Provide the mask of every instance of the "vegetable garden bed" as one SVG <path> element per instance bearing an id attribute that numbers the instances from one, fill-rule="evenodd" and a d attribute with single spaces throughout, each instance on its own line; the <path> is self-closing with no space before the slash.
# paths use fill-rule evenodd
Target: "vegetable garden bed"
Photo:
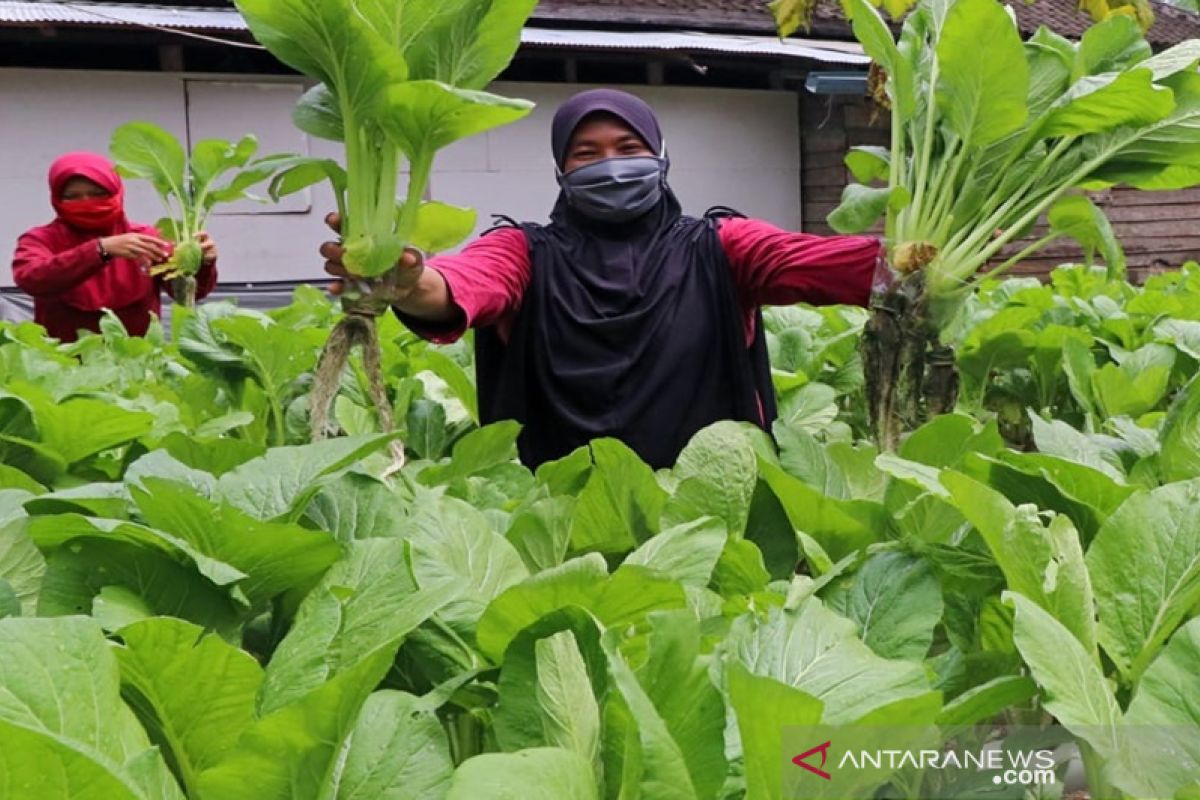
<path id="1" fill-rule="evenodd" d="M 958 387 L 943 409 L 918 397 L 880 437 L 878 357 L 878 308 L 770 308 L 765 318 L 781 415 L 771 436 L 751 426 L 722 422 L 697 433 L 672 469 L 653 471 L 620 442 L 604 438 L 532 473 L 516 462 L 514 422 L 479 427 L 469 343 L 435 350 L 357 296 L 345 308 L 304 287 L 287 307 L 260 314 L 222 302 L 175 308 L 172 341 L 155 324 L 145 338 L 130 337 L 110 315 L 99 333 L 62 346 L 28 323 L 0 325 L 0 796 L 42 800 L 519 798 L 533 800 L 978 796 L 979 788 L 902 764 L 849 787 L 794 764 L 784 729 L 795 726 L 903 726 L 952 741 L 977 724 L 1004 732 L 1055 721 L 1073 735 L 1083 775 L 1069 780 L 1064 757 L 1040 796 L 1200 798 L 1200 279 L 1195 263 L 1134 288 L 1120 277 L 1119 252 L 1072 184 L 1096 180 L 1084 154 L 1067 181 L 1005 193 L 1022 219 L 1055 206 L 1059 231 L 1092 238 L 1108 265 L 1061 267 L 1049 281 L 975 279 L 957 263 L 920 263 L 901 284 L 906 292 L 933 275 L 954 302 L 926 318 L 911 367 L 933 346 Z M 526 106 L 477 91 L 504 63 L 526 2 L 461 4 L 508 9 L 505 26 L 485 14 L 425 18 L 447 49 L 405 38 L 393 5 L 356 0 L 363 17 L 347 22 L 345 0 L 244 0 L 255 34 L 283 58 L 326 82 L 302 102 L 298 122 L 348 143 L 348 171 L 334 162 L 272 158 L 276 195 L 328 178 L 337 186 L 358 276 L 377 276 L 407 244 L 449 241 L 471 213 L 423 201 L 423 179 L 434 148 L 522 113 Z M 1078 104 L 1124 103 L 1118 138 L 1164 123 L 1136 140 L 1151 165 L 1123 180 L 1188 181 L 1200 160 L 1163 167 L 1164 152 L 1193 154 L 1195 56 L 1189 48 L 1150 63 L 1119 20 L 1070 51 L 1086 68 L 1061 87 L 1055 135 L 1080 143 Z M 888 177 L 889 186 L 852 189 L 841 217 L 892 212 L 893 236 L 952 233 L 922 227 L 955 198 L 955 176 L 992 162 L 955 160 L 970 147 L 1020 142 L 1032 150 L 994 152 L 1000 163 L 1042 150 L 1023 120 L 997 139 L 898 141 L 889 157 L 923 165 L 911 192 L 879 152 L 853 158 L 866 179 Z M 942 28 L 920 28 L 897 46 L 862 3 L 855 28 L 895 73 L 919 34 L 944 43 Z M 989 0 L 922 3 L 923 19 L 952 27 L 1000 20 Z M 398 215 L 391 180 L 400 152 L 420 166 Z M 190 233 L 204 198 L 189 191 L 180 148 L 176 198 L 195 204 L 177 224 Z M 979 226 L 958 231 L 976 261 L 1001 240 Z M 266 179 L 232 144 L 220 170 Z M 356 92 L 380 78 L 387 114 Z M 1029 47 L 1065 64 L 1062 44 L 1045 38 Z M 917 87 L 933 109 L 940 99 L 935 79 Z M 980 121 L 993 97 L 975 91 Z"/>
<path id="2" fill-rule="evenodd" d="M 956 340 L 964 386 L 958 412 L 933 419 L 889 455 L 863 443 L 862 376 L 856 345 L 866 312 L 843 307 L 771 309 L 767 319 L 783 415 L 775 430 L 779 452 L 754 428 L 723 422 L 698 434 L 673 469 L 654 473 L 618 442 L 605 439 L 532 473 L 514 462 L 514 424 L 476 427 L 467 349 L 430 350 L 386 316 L 380 319 L 384 371 L 400 432 L 381 434 L 357 361 L 345 375 L 333 415 L 343 436 L 312 444 L 303 405 L 318 351 L 340 312 L 314 290 L 301 289 L 290 306 L 265 314 L 210 303 L 185 314 L 178 343 L 127 337 L 115 322 L 71 345 L 53 345 L 30 323 L 0 326 L 0 610 L 0 774 L 12 797 L 414 797 L 784 797 L 778 735 L 784 725 L 869 719 L 919 724 L 1058 721 L 1081 734 L 1107 729 L 1091 763 L 1118 764 L 1113 747 L 1148 760 L 1157 751 L 1119 737 L 1148 725 L 1194 730 L 1200 639 L 1200 391 L 1192 380 L 1200 353 L 1200 268 L 1192 266 L 1135 288 L 1083 267 L 1059 269 L 1048 286 L 1031 279 L 984 283 Z M 1131 797 L 1179 797 L 1196 779 L 1196 742 L 1179 741 L 1178 759 L 1151 771 L 1098 772 L 1094 779 Z M 405 437 L 411 461 L 386 479 L 394 435 Z"/>

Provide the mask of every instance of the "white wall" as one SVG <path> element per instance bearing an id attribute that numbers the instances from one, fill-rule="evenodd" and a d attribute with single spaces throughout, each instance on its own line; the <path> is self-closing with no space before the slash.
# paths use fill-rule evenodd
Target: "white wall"
<path id="1" fill-rule="evenodd" d="M 20 232 L 52 219 L 45 174 L 51 161 L 65 151 L 83 149 L 105 152 L 112 129 L 129 119 L 150 119 L 182 137 L 189 127 L 193 140 L 211 136 L 234 138 L 251 131 L 260 138 L 262 153 L 289 151 L 336 158 L 339 145 L 305 137 L 290 126 L 289 109 L 301 88 L 297 78 L 200 77 L 169 74 L 0 69 L 0 285 L 12 286 L 9 255 Z M 799 129 L 796 96 L 787 92 L 638 86 L 630 88 L 658 110 L 672 159 L 672 183 L 688 212 L 699 213 L 713 205 L 726 205 L 794 229 L 800 225 Z M 453 146 L 440 155 L 432 182 L 433 198 L 479 209 L 480 230 L 490 225 L 490 215 L 502 213 L 521 219 L 544 220 L 556 196 L 549 142 L 549 122 L 557 105 L 581 87 L 561 84 L 498 84 L 493 90 L 536 101 L 537 109 L 522 122 Z M 316 279 L 323 275 L 315 248 L 328 236 L 320 219 L 335 203 L 323 185 L 278 207 L 241 204 L 212 218 L 209 227 L 222 250 L 222 282 Z M 150 223 L 162 215 L 156 198 L 145 182 L 128 181 L 127 208 L 132 218 Z"/>

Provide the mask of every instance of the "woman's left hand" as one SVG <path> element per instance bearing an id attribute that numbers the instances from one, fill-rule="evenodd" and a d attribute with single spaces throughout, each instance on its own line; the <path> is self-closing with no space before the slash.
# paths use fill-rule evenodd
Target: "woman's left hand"
<path id="1" fill-rule="evenodd" d="M 200 245 L 202 254 L 202 264 L 209 265 L 215 262 L 218 254 L 216 244 L 206 231 L 201 231 L 196 234 L 196 238 Z"/>

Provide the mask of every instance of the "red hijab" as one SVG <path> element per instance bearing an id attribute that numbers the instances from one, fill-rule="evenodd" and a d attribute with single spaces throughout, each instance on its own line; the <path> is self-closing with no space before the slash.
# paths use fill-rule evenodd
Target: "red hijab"
<path id="1" fill-rule="evenodd" d="M 57 250 L 61 252 L 98 238 L 125 233 L 143 227 L 131 225 L 124 212 L 124 185 L 114 166 L 104 156 L 87 152 L 66 153 L 54 161 L 49 172 L 51 203 L 57 215 L 54 224 Z M 85 311 L 98 311 L 104 307 L 116 309 L 141 302 L 146 294 L 154 291 L 153 281 L 143 271 L 135 260 L 114 258 L 91 277 L 62 295 L 61 300 L 74 308 Z M 70 180 L 76 177 L 87 178 L 110 193 L 109 198 L 66 201 L 61 200 L 62 191 Z"/>

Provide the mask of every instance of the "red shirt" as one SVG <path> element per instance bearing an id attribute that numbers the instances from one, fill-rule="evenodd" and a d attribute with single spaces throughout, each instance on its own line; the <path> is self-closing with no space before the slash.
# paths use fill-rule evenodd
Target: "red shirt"
<path id="1" fill-rule="evenodd" d="M 34 318 L 52 336 L 65 342 L 74 341 L 79 330 L 98 331 L 102 312 L 94 299 L 105 298 L 102 302 L 118 316 L 131 335 L 144 335 L 149 326 L 151 314 L 161 314 L 161 293 L 164 287 L 170 292 L 169 282 L 137 273 L 121 275 L 122 295 L 117 297 L 106 291 L 87 291 L 89 284 L 101 284 L 106 277 L 105 270 L 116 267 L 116 262 L 101 261 L 95 237 L 90 237 L 77 244 L 78 236 L 71 236 L 64 225 L 56 222 L 29 230 L 19 238 L 12 266 L 15 284 L 34 298 Z M 215 263 L 204 265 L 197 274 L 197 300 L 209 294 L 216 284 L 217 271 Z M 130 224 L 129 231 L 161 236 L 152 226 Z"/>
<path id="2" fill-rule="evenodd" d="M 803 302 L 815 305 L 838 304 L 867 305 L 881 244 L 876 238 L 861 236 L 824 236 L 786 231 L 762 220 L 732 217 L 720 221 L 719 235 L 739 297 L 748 346 L 754 338 L 755 313 L 761 305 L 786 305 Z M 529 282 L 531 265 L 526 237 L 519 228 L 501 228 L 473 242 L 456 255 L 435 257 L 427 264 L 442 275 L 462 316 L 456 324 L 436 327 L 405 318 L 418 334 L 437 343 L 449 343 L 459 339 L 468 327 L 498 326 L 501 336 L 506 339 Z"/>

